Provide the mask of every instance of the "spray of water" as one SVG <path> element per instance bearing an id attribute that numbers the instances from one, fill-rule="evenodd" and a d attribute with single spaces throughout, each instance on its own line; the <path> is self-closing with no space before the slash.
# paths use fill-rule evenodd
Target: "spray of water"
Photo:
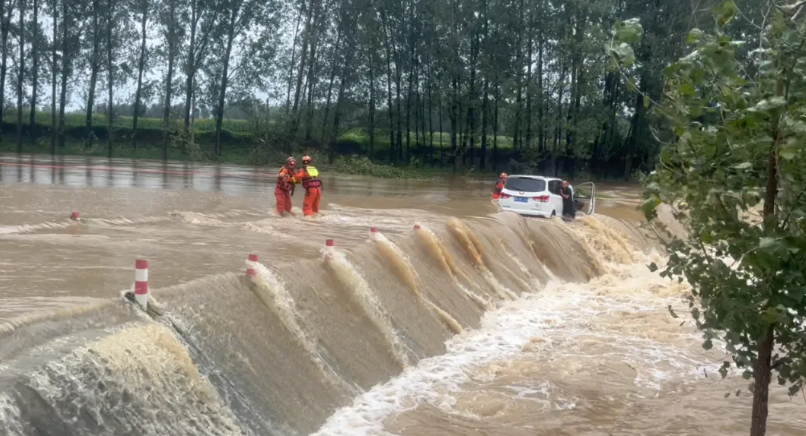
<path id="1" fill-rule="evenodd" d="M 286 289 L 283 283 L 274 272 L 261 263 L 246 260 L 247 267 L 252 267 L 257 274 L 253 279 L 251 288 L 261 300 L 268 309 L 278 317 L 294 339 L 296 343 L 308 353 L 313 363 L 319 368 L 325 381 L 338 389 L 344 389 L 350 392 L 355 392 L 354 388 L 343 380 L 319 355 L 316 342 L 306 334 L 300 324 L 300 316 L 293 299 Z"/>
<path id="2" fill-rule="evenodd" d="M 487 267 L 484 262 L 482 252 L 479 251 L 481 244 L 468 228 L 459 220 L 455 218 L 451 218 L 447 223 L 450 231 L 461 245 L 470 259 L 475 268 L 477 269 L 493 291 L 497 293 L 500 298 L 504 300 L 512 300 L 517 298 L 517 295 L 502 284 L 498 280 Z"/>
<path id="3" fill-rule="evenodd" d="M 416 273 L 408 258 L 402 250 L 382 234 L 378 233 L 372 233 L 372 239 L 387 264 L 391 266 L 397 276 L 412 292 L 419 301 L 428 308 L 450 329 L 456 334 L 462 333 L 463 329 L 456 319 L 435 304 L 423 295 L 418 284 Z"/>
<path id="4" fill-rule="evenodd" d="M 493 303 L 488 299 L 467 288 L 459 279 L 464 280 L 470 287 L 476 284 L 464 272 L 457 267 L 448 249 L 440 238 L 430 229 L 420 224 L 419 228 L 415 231 L 421 244 L 424 245 L 431 256 L 445 273 L 449 274 L 456 284 L 468 298 L 478 305 L 482 310 L 486 310 L 492 307 Z"/>
<path id="5" fill-rule="evenodd" d="M 410 361 L 407 349 L 402 342 L 392 325 L 390 318 L 366 281 L 342 252 L 326 247 L 323 251 L 324 260 L 330 271 L 343 289 L 350 293 L 353 300 L 362 310 L 367 317 L 386 339 L 392 356 L 399 365 L 404 368 L 410 366 Z"/>

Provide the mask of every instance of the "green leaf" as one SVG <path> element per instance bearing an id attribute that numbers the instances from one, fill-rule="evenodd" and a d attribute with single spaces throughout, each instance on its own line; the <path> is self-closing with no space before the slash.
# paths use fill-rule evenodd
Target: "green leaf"
<path id="1" fill-rule="evenodd" d="M 738 10 L 734 2 L 732 1 L 728 1 L 713 8 L 712 11 L 717 21 L 718 26 L 722 27 L 728 24 L 735 16 Z"/>
<path id="2" fill-rule="evenodd" d="M 786 100 L 782 97 L 776 96 L 769 99 L 763 99 L 752 108 L 748 111 L 755 112 L 767 112 L 772 110 L 777 109 L 786 105 Z"/>
<path id="3" fill-rule="evenodd" d="M 796 149 L 791 147 L 788 147 L 780 149 L 778 153 L 780 157 L 786 160 L 791 160 L 795 158 L 799 152 L 800 151 Z"/>
<path id="4" fill-rule="evenodd" d="M 655 272 L 659 269 L 656 263 L 654 262 L 652 262 L 648 267 L 650 271 L 654 273 Z"/>
<path id="5" fill-rule="evenodd" d="M 777 239 L 773 238 L 763 237 L 762 239 L 761 237 L 759 244 L 759 248 L 764 249 L 775 249 L 779 247 L 781 242 Z"/>
<path id="6" fill-rule="evenodd" d="M 644 201 L 642 204 L 642 209 L 646 217 L 647 216 L 653 216 L 653 214 L 658 205 L 660 205 L 660 200 L 657 196 L 652 196 Z"/>
<path id="7" fill-rule="evenodd" d="M 683 83 L 678 87 L 678 91 L 681 95 L 686 96 L 691 96 L 695 95 L 696 91 L 695 87 L 691 84 L 689 83 Z"/>
<path id="8" fill-rule="evenodd" d="M 700 30 L 695 28 L 690 31 L 687 38 L 687 42 L 690 44 L 696 43 L 697 42 L 701 39 L 704 34 L 705 33 Z"/>
<path id="9" fill-rule="evenodd" d="M 752 167 L 752 164 L 749 162 L 744 162 L 742 163 L 733 165 L 732 167 L 736 169 L 743 170 L 748 169 Z"/>
<path id="10" fill-rule="evenodd" d="M 643 32 L 639 19 L 633 18 L 621 22 L 617 22 L 615 26 L 616 33 L 615 38 L 619 41 L 630 44 L 640 42 Z"/>

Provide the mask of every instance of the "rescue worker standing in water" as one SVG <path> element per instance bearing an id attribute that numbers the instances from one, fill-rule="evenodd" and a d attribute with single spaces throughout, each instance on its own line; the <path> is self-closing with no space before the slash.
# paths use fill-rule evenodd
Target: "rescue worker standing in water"
<path id="1" fill-rule="evenodd" d="M 291 197 L 293 193 L 296 181 L 294 170 L 296 163 L 295 157 L 289 157 L 285 166 L 282 167 L 278 173 L 275 191 L 277 213 L 281 218 L 286 213 L 293 215 L 291 211 L 292 208 Z"/>
<path id="2" fill-rule="evenodd" d="M 502 173 L 499 178 L 496 184 L 492 194 L 492 200 L 499 200 L 501 193 L 505 186 L 508 176 L 506 173 Z"/>
<path id="3" fill-rule="evenodd" d="M 303 210 L 304 216 L 308 217 L 314 214 L 319 214 L 319 206 L 321 198 L 322 186 L 322 182 L 319 178 L 318 170 L 312 164 L 312 159 L 308 156 L 304 156 L 302 160 L 303 166 L 296 175 L 297 183 L 301 182 L 306 191 L 303 203 Z"/>

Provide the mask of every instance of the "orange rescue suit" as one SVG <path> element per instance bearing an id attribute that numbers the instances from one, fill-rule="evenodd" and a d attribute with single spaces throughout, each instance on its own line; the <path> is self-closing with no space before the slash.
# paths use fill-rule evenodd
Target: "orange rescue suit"
<path id="1" fill-rule="evenodd" d="M 499 179 L 495 186 L 492 196 L 492 199 L 496 200 L 500 198 L 501 193 L 505 186 L 505 182 L 503 179 Z"/>
<path id="2" fill-rule="evenodd" d="M 276 206 L 278 215 L 283 216 L 286 212 L 290 213 L 292 208 L 291 197 L 293 190 L 294 183 L 296 182 L 293 170 L 287 166 L 283 166 L 280 170 L 277 177 L 277 182 L 275 190 Z"/>
<path id="3" fill-rule="evenodd" d="M 296 179 L 301 182 L 306 191 L 306 192 L 303 202 L 303 212 L 304 216 L 309 216 L 319 213 L 319 206 L 321 198 L 322 188 L 322 183 L 318 176 L 318 170 L 311 165 L 305 165 L 296 175 Z"/>

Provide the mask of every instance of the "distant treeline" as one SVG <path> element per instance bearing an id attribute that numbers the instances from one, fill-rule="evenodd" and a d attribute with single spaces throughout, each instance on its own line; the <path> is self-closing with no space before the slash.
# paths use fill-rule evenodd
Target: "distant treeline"
<path id="1" fill-rule="evenodd" d="M 630 177 L 635 169 L 650 170 L 657 156 L 659 140 L 674 139 L 662 119 L 653 113 L 653 104 L 663 100 L 663 68 L 685 51 L 687 29 L 709 18 L 708 9 L 722 0 L 682 1 L 633 0 L 0 0 L 0 107 L 6 135 L 14 132 L 18 150 L 24 150 L 27 141 L 48 141 L 53 152 L 70 138 L 81 138 L 89 148 L 100 138 L 112 154 L 115 147 L 160 146 L 167 157 L 169 148 L 207 147 L 211 156 L 220 156 L 227 146 L 270 147 L 289 153 L 296 149 L 321 148 L 332 157 L 356 146 L 344 146 L 347 131 L 359 138 L 360 152 L 397 165 L 421 164 L 440 152 L 440 163 L 460 171 L 490 168 L 490 161 L 556 173 L 586 172 Z M 628 71 L 612 69 L 605 51 L 614 23 L 628 17 L 640 17 L 646 32 L 635 53 L 636 61 Z M 747 0 L 741 4 L 745 16 L 757 16 L 767 1 Z M 742 35 L 757 25 L 740 19 L 730 31 Z M 445 132 L 447 139 L 434 143 L 435 132 Z M 66 113 L 78 103 L 82 108 L 77 116 Z"/>

